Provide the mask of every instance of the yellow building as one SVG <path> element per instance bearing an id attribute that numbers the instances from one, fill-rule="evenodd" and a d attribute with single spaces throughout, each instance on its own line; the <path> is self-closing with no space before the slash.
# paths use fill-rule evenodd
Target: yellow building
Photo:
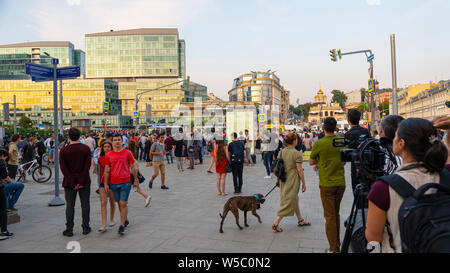
<path id="1" fill-rule="evenodd" d="M 73 79 L 73 80 L 63 80 L 63 95 L 64 125 L 70 126 L 73 120 L 79 120 L 81 119 L 89 121 L 90 126 L 100 128 L 105 124 L 109 127 L 119 128 L 131 125 L 131 120 L 129 116 L 125 117 L 121 115 L 121 104 L 118 97 L 118 86 L 116 82 L 104 79 Z M 13 96 L 16 95 L 16 106 L 18 119 L 23 115 L 27 116 L 39 125 L 53 125 L 54 97 L 52 81 L 44 82 L 34 82 L 30 80 L 0 80 L 0 104 L 9 103 L 10 113 L 10 123 L 12 123 L 13 107 Z M 108 115 L 104 115 L 104 102 L 108 102 L 109 106 L 108 111 Z M 58 80 L 58 93 L 60 88 Z"/>
<path id="2" fill-rule="evenodd" d="M 317 94 L 314 98 L 314 106 L 310 108 L 308 120 L 310 123 L 315 124 L 321 123 L 328 117 L 333 117 L 337 120 L 345 120 L 346 118 L 345 112 L 342 109 L 338 103 L 328 103 L 327 97 L 321 89 L 317 93 Z"/>
<path id="3" fill-rule="evenodd" d="M 438 84 L 429 83 L 427 84 L 421 84 L 411 85 L 406 88 L 399 91 L 398 92 L 397 97 L 398 95 L 398 114 L 404 117 L 409 117 L 408 114 L 411 110 L 410 105 L 406 106 L 412 97 L 415 97 L 420 93 L 437 85 Z M 390 111 L 392 114 L 392 99 L 390 102 Z"/>

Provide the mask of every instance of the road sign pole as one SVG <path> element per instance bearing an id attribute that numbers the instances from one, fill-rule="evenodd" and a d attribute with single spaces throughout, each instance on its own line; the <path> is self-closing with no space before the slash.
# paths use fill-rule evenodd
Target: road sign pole
<path id="1" fill-rule="evenodd" d="M 17 123 L 16 108 L 16 95 L 13 96 L 14 108 L 14 123 L 13 121 L 14 125 L 14 134 L 17 134 Z"/>
<path id="2" fill-rule="evenodd" d="M 136 94 L 135 103 L 135 111 L 138 111 L 138 98 Z M 136 118 L 136 132 L 137 134 L 139 127 L 138 129 L 139 119 L 139 114 Z"/>
<path id="3" fill-rule="evenodd" d="M 59 197 L 59 153 L 58 149 L 59 145 L 58 122 L 58 99 L 57 76 L 57 67 L 58 59 L 52 59 L 53 67 L 54 71 L 53 71 L 54 107 L 54 141 L 55 145 L 54 150 L 55 174 L 55 195 L 53 199 L 49 202 L 48 206 L 60 206 L 65 204 L 64 200 Z"/>
<path id="4" fill-rule="evenodd" d="M 373 91 L 371 93 L 371 120 L 370 127 L 374 127 L 375 122 L 374 115 L 374 100 L 375 84 L 375 80 L 373 78 L 374 71 L 373 70 L 373 60 L 370 61 L 371 75 L 371 79 L 373 79 L 372 83 Z"/>
<path id="5" fill-rule="evenodd" d="M 61 119 L 60 130 L 60 134 L 63 135 L 63 130 L 64 120 L 63 113 L 64 115 L 63 108 L 63 83 L 61 79 L 60 81 L 60 98 L 59 96 L 60 102 L 60 115 Z"/>

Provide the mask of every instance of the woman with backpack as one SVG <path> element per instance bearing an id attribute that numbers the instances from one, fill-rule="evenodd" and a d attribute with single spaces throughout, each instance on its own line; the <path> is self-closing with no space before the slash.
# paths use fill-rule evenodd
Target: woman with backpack
<path id="1" fill-rule="evenodd" d="M 399 253 L 403 252 L 402 246 L 407 242 L 401 242 L 405 235 L 400 233 L 405 230 L 400 228 L 399 213 L 404 200 L 410 195 L 405 193 L 405 188 L 408 192 L 413 193 L 422 186 L 429 183 L 439 183 L 441 176 L 445 175 L 443 171 L 448 155 L 448 151 L 444 144 L 442 143 L 437 130 L 430 121 L 418 118 L 409 118 L 400 123 L 393 141 L 393 151 L 396 156 L 400 156 L 403 160 L 403 163 L 393 175 L 383 177 L 373 184 L 367 197 L 369 203 L 365 235 L 368 242 L 368 250 L 378 249 L 381 242 L 381 252 L 386 253 Z M 416 229 L 416 226 L 406 226 L 407 229 L 412 230 Z M 449 178 L 442 180 L 450 185 Z M 434 191 L 427 191 L 427 195 L 432 194 Z M 402 219 L 405 219 L 407 215 L 404 213 Z M 419 244 L 422 242 L 414 242 Z"/>
<path id="2" fill-rule="evenodd" d="M 300 211 L 298 194 L 300 189 L 300 182 L 301 184 L 302 192 L 306 192 L 306 187 L 302 164 L 303 159 L 302 152 L 295 149 L 297 142 L 297 136 L 295 133 L 291 133 L 286 136 L 285 141 L 287 147 L 281 150 L 278 158 L 282 158 L 287 180 L 285 182 L 277 180 L 280 186 L 280 207 L 277 213 L 277 216 L 273 224 L 272 229 L 275 232 L 281 232 L 284 230 L 279 227 L 280 222 L 284 217 L 296 215 L 298 220 L 298 225 L 299 227 L 312 225 L 311 223 L 304 220 L 301 215 Z"/>

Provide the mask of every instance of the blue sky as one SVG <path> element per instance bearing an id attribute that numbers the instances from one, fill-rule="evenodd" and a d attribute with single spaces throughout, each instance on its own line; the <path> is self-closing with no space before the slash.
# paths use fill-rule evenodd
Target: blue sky
<path id="1" fill-rule="evenodd" d="M 225 99 L 235 77 L 241 74 L 258 70 L 275 70 L 285 88 L 291 91 L 291 104 L 299 99 L 301 103 L 311 101 L 320 85 L 329 94 L 333 88 L 348 91 L 367 86 L 369 66 L 363 55 L 344 56 L 343 60 L 337 63 L 330 62 L 329 49 L 340 48 L 343 52 L 370 48 L 375 54 L 374 73 L 382 87 L 391 87 L 390 44 L 390 34 L 396 34 L 398 86 L 403 87 L 410 84 L 421 83 L 450 78 L 450 37 L 449 33 L 450 0 L 322 0 L 309 1 L 301 0 L 163 0 L 129 0 L 125 1 L 105 0 L 0 0 L 0 44 L 44 40 L 70 40 L 79 48 L 84 49 L 84 34 L 119 29 L 154 27 L 177 27 L 181 38 L 186 40 L 186 55 L 187 71 L 193 81 L 206 85 L 210 91 Z"/>

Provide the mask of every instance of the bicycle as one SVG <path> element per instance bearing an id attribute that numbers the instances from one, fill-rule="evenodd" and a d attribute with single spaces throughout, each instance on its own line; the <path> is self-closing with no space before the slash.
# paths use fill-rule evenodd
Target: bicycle
<path id="1" fill-rule="evenodd" d="M 32 177 L 35 182 L 40 183 L 44 183 L 51 179 L 52 173 L 51 169 L 47 166 L 41 165 L 39 165 L 37 159 L 32 160 L 32 161 L 19 165 L 16 177 L 16 181 L 20 181 L 23 183 L 25 182 L 27 173 L 28 174 L 32 174 Z M 28 164 L 29 168 L 25 168 Z"/>

